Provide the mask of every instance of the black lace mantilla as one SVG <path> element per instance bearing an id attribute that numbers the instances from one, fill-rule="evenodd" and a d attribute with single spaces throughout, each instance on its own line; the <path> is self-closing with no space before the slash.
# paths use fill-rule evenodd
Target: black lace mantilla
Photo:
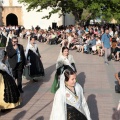
<path id="1" fill-rule="evenodd" d="M 17 86 L 13 78 L 12 79 L 12 75 L 11 77 L 7 72 L 3 71 L 0 70 L 0 72 L 3 76 L 4 82 L 4 89 L 5 87 L 4 92 L 4 101 L 7 103 L 17 103 L 19 100 L 20 94 L 18 90 Z"/>
<path id="2" fill-rule="evenodd" d="M 87 120 L 87 118 L 80 112 L 74 107 L 72 106 L 67 104 L 67 120 Z"/>

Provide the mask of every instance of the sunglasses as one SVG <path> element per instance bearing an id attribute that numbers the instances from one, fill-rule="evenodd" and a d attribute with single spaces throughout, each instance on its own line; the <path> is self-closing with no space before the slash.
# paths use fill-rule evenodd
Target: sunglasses
<path id="1" fill-rule="evenodd" d="M 13 41 L 14 43 L 18 43 L 18 41 Z"/>

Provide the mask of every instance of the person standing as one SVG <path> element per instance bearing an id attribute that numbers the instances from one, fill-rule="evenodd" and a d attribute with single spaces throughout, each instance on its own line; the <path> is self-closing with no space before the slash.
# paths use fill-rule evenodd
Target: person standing
<path id="1" fill-rule="evenodd" d="M 7 39 L 6 48 L 8 45 L 12 45 L 12 41 L 11 43 L 12 39 L 13 35 L 14 37 L 14 31 L 11 31 L 10 29 Z"/>
<path id="2" fill-rule="evenodd" d="M 4 29 L 1 34 L 1 44 L 4 46 L 6 46 L 7 40 L 7 34 L 6 29 Z"/>
<path id="3" fill-rule="evenodd" d="M 25 57 L 26 55 L 26 60 L 27 60 L 29 65 L 28 66 L 28 74 L 30 78 L 33 78 L 31 79 L 35 82 L 39 81 L 37 79 L 42 76 L 45 76 L 43 64 L 41 59 L 41 55 L 40 55 L 38 47 L 36 43 L 35 42 L 35 37 L 34 36 L 30 37 L 29 35 L 30 39 L 30 41 L 28 37 L 28 44 L 26 50 Z"/>
<path id="4" fill-rule="evenodd" d="M 76 82 L 76 72 L 75 72 L 71 70 L 66 69 L 60 77 L 60 87 L 55 94 L 54 101 L 53 100 L 53 105 L 51 113 L 50 118 L 49 120 L 91 120 L 89 109 L 84 96 L 83 94 L 83 90 L 80 84 Z"/>
<path id="5" fill-rule="evenodd" d="M 8 45 L 6 49 L 8 57 L 8 61 L 10 65 L 10 66 L 12 69 L 13 76 L 16 80 L 17 78 L 17 85 L 20 92 L 21 93 L 23 93 L 22 86 L 22 79 L 23 69 L 25 65 L 26 61 L 23 47 L 22 45 L 18 44 L 18 39 L 17 37 L 13 37 L 12 40 L 12 45 L 9 46 Z"/>
<path id="6" fill-rule="evenodd" d="M 102 36 L 102 47 L 105 52 L 105 64 L 109 65 L 108 61 L 108 57 L 109 57 L 111 53 L 111 49 L 110 40 L 109 29 L 106 29 L 104 34 Z"/>
<path id="7" fill-rule="evenodd" d="M 77 72 L 76 65 L 75 67 L 75 62 L 73 56 L 69 54 L 69 49 L 67 47 L 63 47 L 60 52 L 60 54 L 57 60 L 56 65 L 56 71 L 53 83 L 51 88 L 51 92 L 53 93 L 57 93 L 55 92 L 57 91 L 59 87 L 59 83 L 60 79 L 59 79 L 64 70 L 69 69 L 69 70 L 73 70 L 73 71 Z"/>
<path id="8" fill-rule="evenodd" d="M 8 69 L 9 64 L 8 66 L 6 59 L 7 61 L 7 56 L 5 51 L 3 50 L 1 50 L 0 53 L 0 111 L 4 111 L 5 110 L 14 108 L 20 105 L 21 101 L 21 99 L 19 91 L 13 77 L 11 72 L 9 68 Z"/>

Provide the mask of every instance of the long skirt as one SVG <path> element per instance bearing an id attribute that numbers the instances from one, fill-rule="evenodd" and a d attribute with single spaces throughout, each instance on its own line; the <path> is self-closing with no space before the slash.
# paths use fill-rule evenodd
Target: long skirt
<path id="1" fill-rule="evenodd" d="M 70 105 L 67 104 L 67 120 L 87 120 L 86 116 L 79 111 L 74 107 Z"/>
<path id="2" fill-rule="evenodd" d="M 13 78 L 9 74 L 5 72 L 0 70 L 0 110 L 3 109 L 9 109 L 14 108 L 20 105 L 21 100 L 20 98 L 20 94 L 18 90 L 17 86 Z"/>
<path id="3" fill-rule="evenodd" d="M 57 73 L 56 72 L 54 79 L 51 89 L 51 93 L 56 93 L 57 89 L 58 91 L 59 86 L 59 82 Z"/>
<path id="4" fill-rule="evenodd" d="M 41 78 L 45 76 L 43 65 L 40 59 L 37 63 L 39 62 L 41 64 L 37 64 L 39 65 L 37 66 L 33 64 L 31 64 L 31 65 L 24 68 L 23 73 L 23 78 L 24 76 L 27 80 L 31 80 L 35 79 L 39 80 Z M 34 66 L 34 67 L 33 68 L 33 66 Z"/>
<path id="5" fill-rule="evenodd" d="M 30 77 L 35 77 L 44 76 L 45 75 L 44 70 L 43 64 L 41 60 L 40 61 L 40 57 L 36 55 L 33 51 L 29 50 L 29 54 L 30 60 L 29 62 L 32 64 L 28 67 L 28 73 Z"/>
<path id="6" fill-rule="evenodd" d="M 7 38 L 3 35 L 2 34 L 1 43 L 3 46 L 4 48 L 6 46 Z"/>

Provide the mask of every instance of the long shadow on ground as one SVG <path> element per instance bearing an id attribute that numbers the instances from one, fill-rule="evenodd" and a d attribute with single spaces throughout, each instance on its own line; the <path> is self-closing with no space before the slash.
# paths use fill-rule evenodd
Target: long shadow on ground
<path id="1" fill-rule="evenodd" d="M 25 91 L 22 97 L 23 98 L 23 102 L 21 103 L 24 103 L 20 106 L 22 107 L 28 103 L 39 89 L 40 87 L 43 83 L 44 82 L 48 82 L 50 80 L 51 76 L 51 75 L 55 70 L 55 64 L 45 69 L 45 76 L 43 80 L 39 80 L 39 82 L 33 83 L 34 82 L 30 82 L 22 89 Z"/>
<path id="2" fill-rule="evenodd" d="M 77 77 L 77 81 L 82 87 L 84 91 L 84 87 L 86 76 L 84 72 L 82 72 L 78 74 Z"/>
<path id="3" fill-rule="evenodd" d="M 99 120 L 99 117 L 97 104 L 96 95 L 92 94 L 88 96 L 87 101 L 88 106 L 90 111 L 91 119 L 94 120 Z"/>

